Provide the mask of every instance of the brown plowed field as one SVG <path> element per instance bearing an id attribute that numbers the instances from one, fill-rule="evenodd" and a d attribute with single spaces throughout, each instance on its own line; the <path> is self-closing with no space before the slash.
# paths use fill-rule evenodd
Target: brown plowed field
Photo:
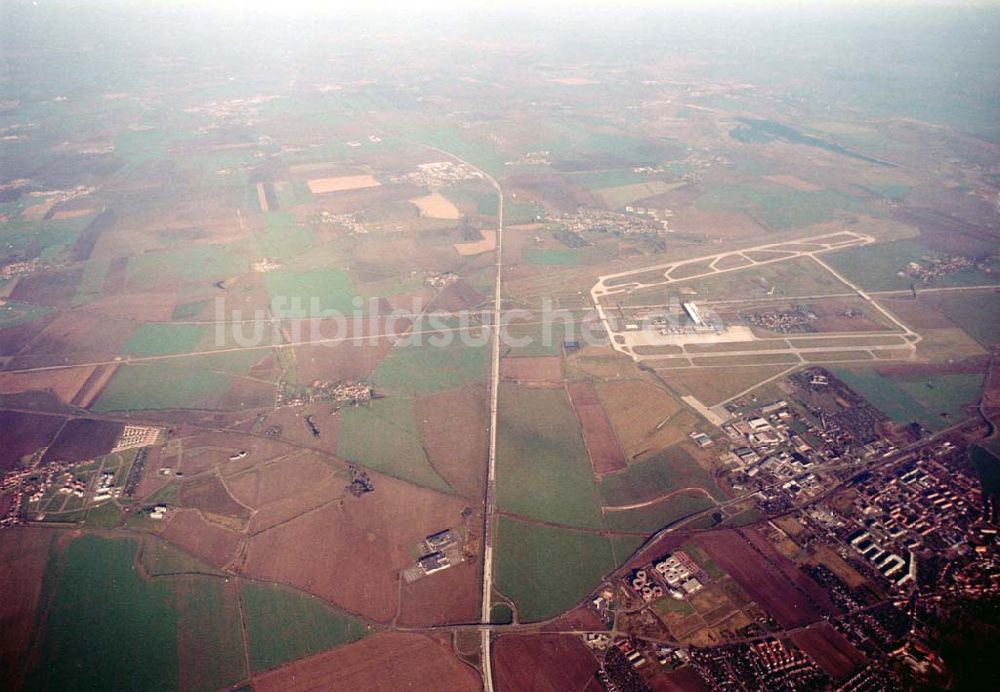
<path id="1" fill-rule="evenodd" d="M 45 356 L 61 356 L 50 360 L 55 364 L 66 362 L 63 357 L 76 355 L 107 359 L 118 353 L 134 329 L 134 324 L 127 322 L 107 319 L 106 317 L 75 312 L 61 313 L 42 333 L 37 335 L 30 345 L 30 355 L 23 355 L 15 360 L 14 368 L 29 366 L 43 360 Z"/>
<path id="2" fill-rule="evenodd" d="M 560 212 L 574 212 L 581 206 L 594 206 L 595 201 L 592 195 L 585 189 L 573 183 L 564 176 L 549 174 L 527 174 L 509 177 L 505 181 L 505 188 L 512 190 L 517 190 L 526 200 L 533 200 L 552 210 Z"/>
<path id="3" fill-rule="evenodd" d="M 401 589 L 401 604 L 398 624 L 406 626 L 421 626 L 475 622 L 480 616 L 479 601 L 481 594 L 478 563 L 475 559 L 410 583 L 403 582 Z"/>
<path id="4" fill-rule="evenodd" d="M 67 271 L 52 271 L 33 274 L 21 277 L 14 289 L 11 297 L 15 300 L 41 305 L 58 306 L 68 306 L 73 299 L 84 268 L 81 266 Z"/>
<path id="5" fill-rule="evenodd" d="M 101 393 L 116 372 L 119 366 L 115 365 L 105 365 L 97 366 L 91 371 L 89 376 L 74 396 L 70 403 L 81 408 L 87 408 Z"/>
<path id="6" fill-rule="evenodd" d="M 597 631 L 605 628 L 605 624 L 588 605 L 581 605 L 569 611 L 554 621 L 542 627 L 542 631 L 587 630 Z"/>
<path id="7" fill-rule="evenodd" d="M 222 470 L 225 475 L 226 484 L 232 494 L 239 502 L 258 509 L 282 500 L 293 499 L 309 487 L 320 487 L 334 483 L 340 483 L 335 470 L 315 457 L 310 452 L 299 452 L 294 455 L 284 459 L 279 463 L 260 464 L 260 459 L 254 459 L 252 452 L 246 459 L 247 463 L 257 463 L 256 468 L 245 472 L 229 474 L 236 471 L 239 467 L 228 466 Z"/>
<path id="8" fill-rule="evenodd" d="M 885 307 L 896 316 L 905 324 L 916 331 L 920 331 L 924 329 L 941 329 L 955 326 L 943 312 L 930 303 L 927 297 L 923 296 L 914 301 L 910 296 L 900 297 L 882 298 Z"/>
<path id="9" fill-rule="evenodd" d="M 0 470 L 15 468 L 22 456 L 33 453 L 39 448 L 50 444 L 65 422 L 65 417 L 5 411 L 0 411 L 0 430 L 3 436 L 3 443 L 0 447 Z"/>
<path id="10" fill-rule="evenodd" d="M 732 576 L 741 587 L 784 628 L 799 627 L 820 620 L 822 613 L 804 596 L 790 584 L 786 576 L 766 562 L 736 531 L 726 530 L 699 534 L 694 541 L 723 569 Z"/>
<path id="11" fill-rule="evenodd" d="M 32 391 L 51 391 L 62 403 L 70 403 L 88 380 L 94 371 L 94 367 L 83 367 L 48 371 L 18 373 L 14 372 L 0 372 L 0 394 L 13 394 Z"/>
<path id="12" fill-rule="evenodd" d="M 21 527 L 0 531 L 0 582 L 3 586 L 3 597 L 0 601 L 0 622 L 3 628 L 3 634 L 0 638 L 0 679 L 8 681 L 3 685 L 9 689 L 18 689 L 22 671 L 24 667 L 36 615 L 36 606 L 40 594 L 51 541 L 58 535 L 49 530 Z"/>
<path id="13" fill-rule="evenodd" d="M 217 405 L 221 409 L 235 411 L 250 409 L 271 408 L 275 400 L 275 385 L 270 382 L 266 382 L 244 377 L 231 377 L 230 386 Z"/>
<path id="14" fill-rule="evenodd" d="M 666 419 L 674 420 L 685 414 L 684 409 L 672 396 L 662 389 L 640 380 L 619 380 L 600 383 L 597 387 L 601 400 L 625 455 L 630 458 L 646 450 L 661 449 L 684 439 L 688 431 L 671 424 L 660 425 Z"/>
<path id="15" fill-rule="evenodd" d="M 162 535 L 165 539 L 216 567 L 223 567 L 232 559 L 240 540 L 240 534 L 203 520 L 197 510 L 180 509 L 175 512 L 164 528 Z"/>
<path id="16" fill-rule="evenodd" d="M 329 503 L 288 520 L 252 537 L 245 569 L 250 576 L 287 583 L 312 593 L 346 609 L 383 622 L 389 622 L 396 613 L 398 571 L 413 563 L 415 547 L 430 533 L 461 524 L 460 513 L 466 503 L 459 498 L 445 495 L 372 473 L 374 492 Z"/>
<path id="17" fill-rule="evenodd" d="M 254 688 L 258 692 L 284 692 L 334 690 L 349 690 L 353 692 L 373 692 L 387 690 L 432 690 L 436 692 L 476 692 L 482 688 L 481 678 L 476 672 L 459 661 L 446 642 L 425 635 L 396 632 L 383 632 L 345 646 L 304 659 L 255 677 Z"/>
<path id="18" fill-rule="evenodd" d="M 0 329 L 0 355 L 14 355 L 22 349 L 37 335 L 50 325 L 58 316 L 54 313 L 50 313 L 35 320 L 10 327 Z"/>
<path id="19" fill-rule="evenodd" d="M 649 684 L 653 692 L 697 692 L 706 691 L 710 689 L 702 678 L 690 667 L 684 667 L 655 677 Z"/>
<path id="20" fill-rule="evenodd" d="M 316 403 L 300 407 L 285 407 L 269 413 L 264 426 L 281 426 L 280 439 L 292 444 L 324 452 L 332 456 L 337 456 L 341 415 L 330 415 L 332 407 L 329 403 Z M 305 420 L 307 415 L 312 415 L 315 423 L 320 432 L 319 438 L 313 435 Z"/>
<path id="21" fill-rule="evenodd" d="M 273 458 L 289 452 L 292 448 L 277 440 L 259 437 L 250 437 L 237 433 L 210 431 L 199 431 L 192 434 L 180 435 L 183 439 L 184 461 L 181 469 L 189 476 L 217 465 L 223 466 L 226 470 L 240 468 L 228 459 L 231 455 L 244 450 L 249 453 L 243 462 L 250 464 Z"/>
<path id="22" fill-rule="evenodd" d="M 73 462 L 87 460 L 108 454 L 114 446 L 124 426 L 120 423 L 87 419 L 75 419 L 67 422 L 52 445 L 48 449 L 43 458 L 43 462 L 60 461 L 68 461 Z"/>
<path id="23" fill-rule="evenodd" d="M 779 551 L 775 545 L 760 531 L 756 529 L 750 528 L 739 531 L 746 541 L 760 553 L 767 562 L 784 574 L 790 583 L 796 586 L 817 606 L 824 611 L 833 614 L 839 612 L 827 591 L 801 571 L 796 564 Z"/>
<path id="24" fill-rule="evenodd" d="M 918 379 L 950 374 L 978 374 L 986 372 L 989 364 L 989 355 L 983 355 L 953 362 L 927 363 L 906 363 L 878 365 L 876 369 L 878 373 L 891 379 Z"/>
<path id="25" fill-rule="evenodd" d="M 806 630 L 797 631 L 791 634 L 792 641 L 804 652 L 817 663 L 820 668 L 836 682 L 842 682 L 867 662 L 866 657 L 826 621 Z"/>
<path id="26" fill-rule="evenodd" d="M 87 305 L 87 310 L 113 317 L 132 320 L 170 321 L 177 302 L 177 290 L 167 285 L 160 286 L 161 290 L 145 292 L 146 285 L 132 285 L 122 289 L 128 292 L 109 294 L 97 301 Z"/>
<path id="27" fill-rule="evenodd" d="M 110 261 L 109 268 L 102 286 L 102 295 L 110 295 L 120 293 L 125 289 L 127 278 L 128 257 L 117 257 Z"/>
<path id="28" fill-rule="evenodd" d="M 562 381 L 563 377 L 561 358 L 557 356 L 540 356 L 538 357 L 512 357 L 504 358 L 501 362 L 500 374 L 503 380 L 527 384 L 536 383 L 558 383 Z"/>
<path id="29" fill-rule="evenodd" d="M 567 390 L 581 427 L 584 439 L 595 473 L 602 474 L 626 468 L 626 461 L 605 411 L 592 384 L 588 382 L 574 382 L 567 385 Z"/>
<path id="30" fill-rule="evenodd" d="M 216 475 L 209 475 L 182 484 L 180 494 L 181 501 L 184 506 L 199 509 L 205 512 L 227 516 L 247 518 L 251 512 L 246 507 L 236 502 L 226 489 L 221 480 Z"/>
<path id="31" fill-rule="evenodd" d="M 449 485 L 467 498 L 481 500 L 488 446 L 486 427 L 488 423 L 486 393 L 483 386 L 472 386 L 450 391 L 415 398 L 415 407 L 418 429 L 430 463 Z"/>
<path id="32" fill-rule="evenodd" d="M 594 676 L 598 668 L 597 662 L 578 637 L 562 635 L 534 635 L 528 636 L 508 635 L 499 637 L 493 647 L 493 667 L 496 690 L 500 692 L 562 692 L 568 690 L 582 690 Z"/>
<path id="33" fill-rule="evenodd" d="M 159 473 L 161 466 L 169 466 L 175 461 L 176 457 L 164 458 L 162 454 L 163 447 L 159 445 L 149 448 L 147 457 L 139 484 L 134 493 L 134 498 L 144 498 L 162 487 L 172 480 L 173 476 L 164 476 Z"/>
<path id="34" fill-rule="evenodd" d="M 463 279 L 443 289 L 433 300 L 430 305 L 431 310 L 457 311 L 471 309 L 481 305 L 484 301 L 483 295 L 465 280 Z"/>
<path id="35" fill-rule="evenodd" d="M 382 337 L 374 344 L 370 344 L 366 341 L 346 341 L 335 343 L 307 345 L 294 348 L 294 354 L 297 376 L 299 384 L 308 385 L 317 380 L 324 381 L 335 381 L 343 379 L 360 380 L 370 376 L 392 347 L 391 340 Z M 338 332 L 333 328 L 320 327 L 316 333 L 336 337 Z M 378 331 L 382 331 L 382 326 L 374 326 Z M 398 328 L 403 329 L 406 325 L 401 323 Z"/>

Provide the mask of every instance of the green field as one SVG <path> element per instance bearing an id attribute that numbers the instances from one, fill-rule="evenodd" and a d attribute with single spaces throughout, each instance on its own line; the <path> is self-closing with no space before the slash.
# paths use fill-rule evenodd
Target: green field
<path id="1" fill-rule="evenodd" d="M 561 389 L 531 389 L 509 385 L 500 388 L 497 449 L 497 505 L 505 511 L 550 522 L 574 526 L 602 528 L 592 469 L 576 418 L 565 392 Z"/>
<path id="2" fill-rule="evenodd" d="M 460 335 L 454 332 L 441 334 L 422 334 L 423 345 L 418 345 L 403 341 L 395 346 L 374 372 L 372 379 L 379 391 L 403 394 L 426 394 L 460 388 L 466 385 L 485 381 L 488 352 L 486 346 L 465 346 L 459 341 Z M 435 346 L 436 340 L 443 337 L 452 338 L 452 343 L 446 346 Z"/>
<path id="3" fill-rule="evenodd" d="M 624 564 L 631 555 L 645 542 L 646 538 L 641 536 L 623 535 L 612 536 L 611 541 L 617 567 Z"/>
<path id="4" fill-rule="evenodd" d="M 347 317 L 363 310 L 363 301 L 353 302 L 355 294 L 349 277 L 346 272 L 339 270 L 295 270 L 282 268 L 265 274 L 265 284 L 272 303 L 272 309 L 278 317 L 296 317 L 319 316 L 334 310 Z"/>
<path id="5" fill-rule="evenodd" d="M 765 297 L 771 295 L 792 297 L 829 295 L 850 293 L 851 289 L 809 257 L 798 257 L 775 263 L 688 280 L 682 280 L 669 285 L 637 290 L 628 295 L 622 302 L 626 304 L 638 304 L 658 302 L 668 302 L 669 296 L 685 289 L 693 289 L 699 297 L 714 299 Z"/>
<path id="6" fill-rule="evenodd" d="M 272 261 L 285 262 L 309 250 L 315 244 L 315 238 L 313 232 L 300 224 L 289 214 L 285 212 L 266 212 L 264 216 L 266 223 L 266 227 L 257 233 L 257 240 L 262 256 Z"/>
<path id="7" fill-rule="evenodd" d="M 232 243 L 224 245 L 205 245 L 189 246 L 181 250 L 173 250 L 136 255 L 130 258 L 127 268 L 127 277 L 128 287 L 132 290 L 148 290 L 150 278 L 154 278 L 163 283 L 173 280 L 204 281 L 220 280 L 245 273 L 249 269 L 250 258 L 247 254 L 249 249 L 244 243 Z"/>
<path id="8" fill-rule="evenodd" d="M 650 181 L 650 176 L 639 173 L 634 173 L 632 168 L 618 170 L 586 172 L 574 172 L 566 176 L 574 183 L 590 190 L 617 187 Z"/>
<path id="9" fill-rule="evenodd" d="M 526 264 L 533 265 L 556 266 L 572 266 L 580 264 L 581 260 L 581 251 L 574 249 L 525 249 L 522 254 L 523 259 Z"/>
<path id="10" fill-rule="evenodd" d="M 409 138 L 422 143 L 448 152 L 465 160 L 478 167 L 495 177 L 503 176 L 504 169 L 504 156 L 485 143 L 465 139 L 458 129 L 426 129 L 409 132 Z"/>
<path id="11" fill-rule="evenodd" d="M 174 359 L 143 362 L 125 365 L 118 370 L 91 409 L 96 412 L 185 408 L 213 408 L 229 388 L 230 374 L 244 374 L 254 362 L 266 355 L 264 350 L 193 356 Z"/>
<path id="12" fill-rule="evenodd" d="M 224 573 L 193 556 L 176 549 L 171 545 L 152 535 L 147 535 L 142 547 L 141 560 L 146 573 L 153 576 L 177 575 L 195 573 L 207 575 L 225 576 Z M 138 517 L 143 513 L 133 513 L 129 526 Z"/>
<path id="13" fill-rule="evenodd" d="M 498 529 L 497 542 L 496 586 L 499 591 L 513 600 L 517 606 L 520 623 L 539 620 L 554 616 L 572 607 L 598 585 L 605 574 L 614 568 L 609 541 L 601 535 L 532 524 L 501 516 Z"/>
<path id="14" fill-rule="evenodd" d="M 82 305 L 100 298 L 110 264 L 109 260 L 90 260 L 84 265 L 84 269 L 79 282 L 73 302 L 74 306 Z"/>
<path id="15" fill-rule="evenodd" d="M 907 275 L 898 275 L 912 262 L 921 262 L 922 257 L 938 257 L 942 254 L 931 250 L 916 240 L 908 239 L 870 246 L 851 248 L 826 254 L 822 256 L 832 267 L 863 288 L 871 291 L 892 290 L 908 290 L 915 280 Z M 932 287 L 942 287 L 995 284 L 1000 282 L 1000 265 L 994 262 L 994 271 L 990 274 L 970 269 L 939 277 L 933 281 Z"/>
<path id="16" fill-rule="evenodd" d="M 725 571 L 716 563 L 699 547 L 693 543 L 688 542 L 681 546 L 681 549 L 703 569 L 707 575 L 713 578 L 719 578 L 725 576 Z"/>
<path id="17" fill-rule="evenodd" d="M 170 579 L 176 594 L 180 659 L 183 686 L 207 690 L 218 690 L 248 677 L 242 642 L 243 635 L 235 584 L 219 578 L 203 577 L 174 577 Z"/>
<path id="18" fill-rule="evenodd" d="M 666 596 L 652 604 L 652 609 L 657 613 L 663 615 L 670 613 L 682 615 L 684 616 L 693 614 L 696 612 L 694 608 L 688 601 L 676 599 L 670 596 Z"/>
<path id="19" fill-rule="evenodd" d="M 51 604 L 39 612 L 40 647 L 27 677 L 25 689 L 111 689 L 176 690 L 180 685 L 180 667 L 184 665 L 184 678 L 200 689 L 214 689 L 235 683 L 245 677 L 239 624 L 234 601 L 227 599 L 222 579 L 203 577 L 142 579 L 132 566 L 137 544 L 132 539 L 111 540 L 86 535 L 71 542 L 62 553 L 49 559 L 42 602 Z"/>
<path id="20" fill-rule="evenodd" d="M 1000 293 L 992 292 L 960 292 L 941 297 L 940 307 L 947 317 L 954 322 L 987 349 L 991 349 L 1000 339 Z"/>
<path id="21" fill-rule="evenodd" d="M 578 133 L 584 124 L 578 122 L 571 141 L 562 146 L 548 146 L 555 154 L 555 167 L 560 170 L 589 169 L 599 166 L 603 169 L 633 166 L 654 165 L 663 163 L 679 156 L 682 150 L 676 143 L 660 139 L 646 138 L 620 132 L 590 132 L 585 138 L 579 138 Z"/>
<path id="22" fill-rule="evenodd" d="M 925 428 L 934 432 L 958 423 L 966 417 L 960 409 L 964 405 L 977 402 L 983 375 L 938 375 L 917 380 L 891 380 L 872 370 L 835 368 L 831 371 L 855 391 L 897 423 L 902 424 L 917 422 Z"/>
<path id="23" fill-rule="evenodd" d="M 113 502 L 109 501 L 89 509 L 83 521 L 87 528 L 113 528 L 120 524 L 125 513 Z"/>
<path id="24" fill-rule="evenodd" d="M 504 204 L 504 221 L 505 227 L 526 224 L 531 224 L 536 222 L 540 216 L 544 218 L 545 212 L 544 208 L 534 203 L 525 203 L 509 202 Z"/>
<path id="25" fill-rule="evenodd" d="M 492 606 L 490 614 L 490 622 L 496 624 L 510 624 L 513 620 L 513 613 L 510 607 L 505 603 L 499 603 Z"/>
<path id="26" fill-rule="evenodd" d="M 0 306 L 0 328 L 12 327 L 24 323 L 30 322 L 54 311 L 49 307 L 8 301 Z"/>
<path id="27" fill-rule="evenodd" d="M 202 300 L 197 300 L 176 305 L 172 313 L 171 318 L 177 320 L 189 320 L 196 317 L 208 306 L 211 301 L 206 299 Z"/>
<path id="28" fill-rule="evenodd" d="M 721 501 L 724 497 L 708 472 L 703 469 L 693 457 L 681 448 L 675 445 L 666 449 L 650 458 L 630 465 L 625 469 L 603 477 L 600 483 L 600 492 L 605 504 L 609 506 L 621 506 L 652 500 L 675 490 L 696 487 L 704 488 L 712 496 Z"/>
<path id="29" fill-rule="evenodd" d="M 385 474 L 426 487 L 448 493 L 453 491 L 431 465 L 424 451 L 417 427 L 412 399 L 404 398 L 386 398 L 375 400 L 363 406 L 349 407 L 342 411 L 338 449 L 339 456 Z"/>
<path id="30" fill-rule="evenodd" d="M 651 533 L 689 515 L 712 507 L 716 504 L 700 492 L 691 491 L 686 493 L 681 493 L 663 501 L 644 507 L 625 511 L 605 512 L 605 520 L 609 530 L 628 531 L 645 531 Z"/>
<path id="31" fill-rule="evenodd" d="M 684 184 L 679 182 L 671 184 L 658 180 L 649 181 L 601 189 L 593 191 L 596 197 L 609 207 L 618 209 L 642 200 L 648 198 L 663 194 Z"/>
<path id="32" fill-rule="evenodd" d="M 170 324 L 142 323 L 133 333 L 122 349 L 122 353 L 139 356 L 150 356 L 181 353 L 188 353 L 194 351 L 207 332 L 207 328 L 203 326 L 190 324 Z"/>
<path id="33" fill-rule="evenodd" d="M 0 259 L 7 257 L 21 259 L 37 257 L 43 265 L 54 261 L 75 242 L 80 232 L 94 219 L 93 215 L 74 219 L 31 221 L 12 221 L 2 225 L 4 243 L 0 255 Z"/>
<path id="34" fill-rule="evenodd" d="M 838 210 L 858 211 L 864 209 L 864 203 L 859 199 L 834 190 L 825 190 L 813 192 L 800 191 L 777 185 L 766 185 L 724 184 L 713 187 L 695 202 L 698 208 L 708 211 L 742 212 L 776 230 L 787 230 L 832 220 Z"/>
<path id="35" fill-rule="evenodd" d="M 244 583 L 241 588 L 247 626 L 251 664 L 255 672 L 273 668 L 290 661 L 358 640 L 368 634 L 368 627 L 356 618 L 330 607 L 319 599 L 281 586 L 266 586 L 254 583 Z"/>
<path id="36" fill-rule="evenodd" d="M 86 536 L 71 543 L 62 555 L 50 560 L 46 587 L 53 589 L 51 605 L 43 623 L 44 633 L 38 660 L 28 675 L 26 687 L 30 689 L 175 689 L 178 683 L 177 614 L 171 605 L 172 595 L 166 582 L 145 582 L 130 567 L 136 544 L 130 540 L 108 540 Z M 143 665 L 132 665 L 129 661 L 141 661 Z"/>

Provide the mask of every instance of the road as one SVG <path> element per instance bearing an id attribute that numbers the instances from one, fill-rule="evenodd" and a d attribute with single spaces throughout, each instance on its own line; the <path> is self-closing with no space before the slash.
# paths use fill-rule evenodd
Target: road
<path id="1" fill-rule="evenodd" d="M 496 257 L 496 267 L 493 314 L 493 335 L 491 343 L 490 421 L 489 426 L 489 448 L 484 500 L 483 575 L 482 579 L 481 622 L 485 624 L 490 622 L 492 601 L 493 557 L 493 500 L 495 479 L 499 380 L 500 376 L 500 349 L 502 254 L 504 199 L 501 187 L 493 178 L 483 173 L 495 188 L 499 197 Z M 481 632 L 481 655 L 483 679 L 485 692 L 493 692 L 493 682 L 491 660 L 491 632 L 484 628 Z"/>
<path id="2" fill-rule="evenodd" d="M 479 172 L 496 190 L 498 197 L 497 227 L 495 255 L 495 283 L 492 314 L 491 365 L 490 392 L 489 446 L 484 493 L 483 567 L 480 623 L 481 645 L 481 662 L 484 691 L 490 692 L 494 691 L 491 655 L 491 631 L 488 627 L 492 605 L 494 494 L 496 463 L 498 396 L 500 373 L 500 335 L 502 295 L 502 256 L 504 209 L 504 196 L 500 184 L 490 175 L 473 164 L 448 151 L 428 146 L 427 148 L 445 155 Z"/>

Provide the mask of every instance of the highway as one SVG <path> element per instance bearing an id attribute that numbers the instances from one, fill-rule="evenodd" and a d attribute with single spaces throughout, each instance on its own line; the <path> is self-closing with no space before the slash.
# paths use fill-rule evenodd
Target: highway
<path id="1" fill-rule="evenodd" d="M 484 492 L 483 568 L 480 622 L 481 648 L 481 667 L 484 691 L 490 692 L 494 691 L 491 654 L 491 630 L 489 626 L 492 606 L 494 493 L 496 465 L 498 400 L 500 373 L 500 335 L 502 295 L 502 259 L 504 204 L 504 196 L 500 184 L 490 175 L 473 164 L 445 150 L 427 146 L 426 148 L 439 152 L 479 172 L 496 190 L 498 198 L 497 227 L 495 255 L 495 283 L 492 313 L 493 330 L 491 345 L 489 444 Z"/>
<path id="2" fill-rule="evenodd" d="M 490 418 L 489 429 L 489 447 L 484 498 L 483 574 L 482 579 L 481 622 L 486 625 L 490 622 L 492 602 L 493 556 L 493 504 L 496 464 L 498 397 L 500 374 L 500 363 L 502 250 L 504 199 L 502 190 L 498 182 L 483 172 L 495 188 L 499 197 L 496 255 L 496 265 L 493 316 L 493 335 L 491 341 Z M 488 692 L 493 692 L 493 682 L 491 660 L 491 632 L 487 629 L 481 629 L 481 658 L 484 689 Z"/>

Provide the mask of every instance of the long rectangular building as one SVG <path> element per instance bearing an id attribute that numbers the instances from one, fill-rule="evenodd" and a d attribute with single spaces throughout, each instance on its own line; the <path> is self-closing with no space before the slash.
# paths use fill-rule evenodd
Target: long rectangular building
<path id="1" fill-rule="evenodd" d="M 705 324 L 703 319 L 694 302 L 683 302 L 683 308 L 695 326 L 704 326 Z"/>

